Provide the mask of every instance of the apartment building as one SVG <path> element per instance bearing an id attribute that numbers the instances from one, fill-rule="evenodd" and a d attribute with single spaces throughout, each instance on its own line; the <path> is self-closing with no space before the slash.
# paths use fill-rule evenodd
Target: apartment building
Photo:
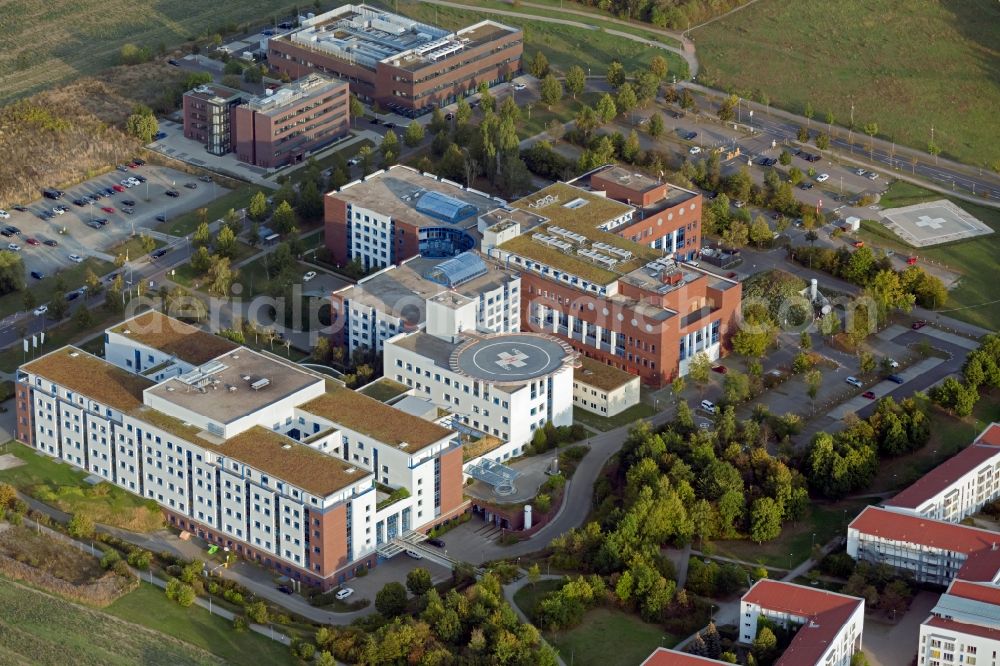
<path id="1" fill-rule="evenodd" d="M 241 90 L 235 89 L 219 84 L 212 83 L 199 86 L 185 93 L 182 99 L 183 133 L 186 138 L 200 142 L 211 155 L 223 155 L 233 150 L 232 137 L 232 117 L 234 109 L 250 96 Z"/>
<path id="2" fill-rule="evenodd" d="M 910 572 L 918 582 L 946 585 L 958 576 L 968 580 L 991 580 L 1000 567 L 1000 535 L 991 531 L 899 512 L 869 505 L 848 525 L 847 542 L 847 553 L 857 560 L 888 565 L 898 570 Z"/>
<path id="3" fill-rule="evenodd" d="M 480 216 L 479 223 L 483 252 L 522 273 L 522 329 L 551 333 L 561 338 L 582 354 L 641 377 L 644 383 L 660 387 L 686 372 L 691 359 L 702 352 L 712 360 L 719 359 L 734 325 L 741 299 L 741 284 L 670 257 L 664 251 L 619 235 L 617 231 L 631 227 L 637 209 L 595 191 L 557 182 L 525 198 Z"/>
<path id="4" fill-rule="evenodd" d="M 342 265 L 354 260 L 359 261 L 366 271 L 400 264 L 411 257 L 447 258 L 476 248 L 479 242 L 477 217 L 490 209 L 503 204 L 502 200 L 405 166 L 395 166 L 348 184 L 336 191 L 328 193 L 324 200 L 325 244 L 335 262 Z"/>
<path id="5" fill-rule="evenodd" d="M 985 584 L 954 580 L 940 597 L 927 619 L 921 623 L 917 649 L 917 666 L 951 666 L 957 664 L 965 666 L 993 666 L 997 664 L 1000 651 L 1000 588 L 994 583 Z"/>
<path id="6" fill-rule="evenodd" d="M 492 436 L 496 450 L 479 452 L 478 458 L 487 453 L 498 462 L 520 454 L 535 430 L 550 422 L 557 426 L 572 424 L 573 373 L 577 355 L 563 342 L 550 336 L 527 333 L 488 334 L 476 330 L 476 303 L 454 292 L 445 292 L 427 301 L 427 322 L 420 330 L 402 333 L 384 342 L 384 376 L 406 386 L 450 415 L 447 422 L 451 428 L 477 437 Z"/>
<path id="7" fill-rule="evenodd" d="M 972 444 L 929 472 L 897 495 L 883 503 L 887 509 L 953 523 L 958 523 L 968 516 L 977 512 L 985 505 L 1000 497 L 1000 424 L 994 423 L 984 430 Z"/>
<path id="8" fill-rule="evenodd" d="M 272 68 L 295 79 L 316 72 L 336 77 L 350 83 L 351 91 L 360 98 L 412 117 L 451 103 L 472 92 L 483 82 L 491 85 L 502 82 L 520 71 L 523 42 L 523 31 L 490 20 L 482 21 L 453 32 L 362 4 L 348 4 L 303 21 L 298 29 L 268 40 L 268 61 Z"/>
<path id="9" fill-rule="evenodd" d="M 271 169 L 302 161 L 310 153 L 346 135 L 349 129 L 349 97 L 347 83 L 313 74 L 274 90 L 267 89 L 262 97 L 214 84 L 200 86 L 184 94 L 184 137 L 202 142 L 209 153 L 219 155 L 234 152 L 239 160 L 262 168 Z"/>
<path id="10" fill-rule="evenodd" d="M 232 343 L 150 310 L 105 331 L 105 359 L 68 346 L 24 364 L 16 373 L 17 438 L 37 451 L 67 462 L 138 495 L 156 501 L 171 524 L 306 583 L 328 588 L 339 584 L 360 567 L 368 567 L 400 550 L 399 540 L 419 529 L 425 530 L 462 509 L 462 446 L 456 433 L 437 424 L 400 411 L 295 364 Z M 410 496 L 392 495 L 396 488 L 405 488 Z"/>
<path id="11" fill-rule="evenodd" d="M 639 377 L 591 358 L 579 357 L 579 366 L 575 369 L 573 379 L 573 402 L 574 406 L 601 416 L 608 417 L 615 416 L 629 408 L 638 404 L 640 399 L 640 382 Z"/>
<path id="12" fill-rule="evenodd" d="M 448 259 L 430 259 L 417 256 L 404 260 L 399 266 L 391 266 L 332 293 L 332 311 L 338 324 L 334 336 L 335 343 L 345 346 L 350 353 L 360 347 L 381 351 L 386 340 L 404 331 L 414 331 L 426 323 L 427 301 L 443 293 L 468 299 L 475 305 L 475 330 L 485 333 L 511 333 L 520 331 L 520 277 L 518 273 L 503 268 L 472 250 Z"/>
<path id="13" fill-rule="evenodd" d="M 585 186 L 596 192 L 603 192 L 607 197 L 633 206 L 636 210 L 632 218 L 609 230 L 622 237 L 661 251 L 682 261 L 692 260 L 699 254 L 701 246 L 701 222 L 703 199 L 700 193 L 685 189 L 617 165 L 609 165 L 583 175 L 570 183 Z"/>
<path id="14" fill-rule="evenodd" d="M 757 636 L 758 618 L 762 616 L 780 625 L 798 628 L 791 642 L 776 662 L 774 666 L 850 666 L 852 656 L 861 650 L 864 618 L 864 599 L 790 583 L 760 579 L 741 597 L 739 642 L 750 645 Z"/>

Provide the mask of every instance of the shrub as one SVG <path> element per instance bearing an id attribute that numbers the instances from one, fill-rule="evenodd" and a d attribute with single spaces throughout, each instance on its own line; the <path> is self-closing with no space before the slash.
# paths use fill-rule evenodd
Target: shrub
<path id="1" fill-rule="evenodd" d="M 246 632 L 249 627 L 249 624 L 245 616 L 241 615 L 235 615 L 233 623 L 233 627 L 236 632 L 241 633 Z"/>
<path id="2" fill-rule="evenodd" d="M 242 594 L 232 589 L 227 589 L 223 595 L 224 599 L 234 604 L 239 605 L 244 605 L 244 598 Z"/>
<path id="3" fill-rule="evenodd" d="M 552 503 L 552 499 L 550 495 L 543 493 L 537 495 L 534 501 L 534 505 L 537 510 L 542 513 L 546 513 L 551 509 Z"/>
<path id="4" fill-rule="evenodd" d="M 266 624 L 269 619 L 269 614 L 268 609 L 265 603 L 261 601 L 257 601 L 246 605 L 245 610 L 247 617 L 255 623 L 260 624 Z"/>
<path id="5" fill-rule="evenodd" d="M 127 560 L 128 564 L 140 570 L 144 571 L 148 570 L 152 561 L 152 553 L 146 550 L 138 548 L 134 548 L 127 554 Z"/>
<path id="6" fill-rule="evenodd" d="M 116 550 L 106 550 L 100 561 L 101 567 L 106 570 L 110 569 L 117 563 L 121 561 L 121 556 Z"/>

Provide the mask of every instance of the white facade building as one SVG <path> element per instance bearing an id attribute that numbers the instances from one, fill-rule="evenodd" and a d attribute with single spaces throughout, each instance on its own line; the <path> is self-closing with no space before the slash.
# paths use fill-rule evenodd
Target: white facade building
<path id="1" fill-rule="evenodd" d="M 587 357 L 580 357 L 580 366 L 574 371 L 573 390 L 573 402 L 574 406 L 604 417 L 612 417 L 639 403 L 640 399 L 640 381 L 639 377 Z"/>
<path id="2" fill-rule="evenodd" d="M 985 505 L 1000 497 L 1000 424 L 992 424 L 981 433 L 975 442 L 926 474 L 906 489 L 884 503 L 885 507 L 891 510 L 956 523 L 977 512 Z"/>
<path id="3" fill-rule="evenodd" d="M 974 583 L 956 580 L 949 587 L 947 592 L 941 595 L 930 616 L 921 624 L 917 649 L 917 666 L 996 666 L 1000 652 L 1000 588 L 994 583 Z"/>
<path id="4" fill-rule="evenodd" d="M 795 584 L 761 579 L 741 598 L 739 642 L 750 645 L 757 635 L 759 617 L 763 616 L 778 624 L 799 627 L 788 647 L 775 663 L 776 666 L 850 666 L 852 656 L 861 650 L 864 618 L 864 599 Z"/>
<path id="5" fill-rule="evenodd" d="M 244 348 L 154 312 L 146 312 L 106 331 L 106 361 L 68 346 L 21 366 L 17 379 L 18 438 L 38 451 L 66 461 L 161 505 L 171 523 L 311 584 L 331 587 L 342 582 L 359 562 L 369 567 L 399 538 L 448 516 L 461 505 L 462 453 L 458 436 L 448 429 L 389 407 L 292 363 Z"/>
<path id="6" fill-rule="evenodd" d="M 510 333 L 520 331 L 520 277 L 516 272 L 507 270 L 471 251 L 444 260 L 415 257 L 408 259 L 398 266 L 391 266 L 333 293 L 332 307 L 341 328 L 340 339 L 350 353 L 360 347 L 381 351 L 386 340 L 401 332 L 415 330 L 426 322 L 427 300 L 445 292 L 457 294 L 474 302 L 475 318 L 473 329 L 488 333 Z"/>
<path id="7" fill-rule="evenodd" d="M 475 435 L 491 435 L 504 443 L 490 453 L 490 458 L 500 461 L 519 455 L 536 430 L 551 421 L 555 426 L 572 424 L 573 371 L 577 356 L 567 345 L 551 337 L 529 333 L 483 334 L 476 331 L 476 302 L 454 292 L 445 292 L 427 301 L 427 319 L 424 330 L 401 334 L 387 341 L 384 347 L 384 374 L 453 414 L 450 424 L 456 429 Z"/>

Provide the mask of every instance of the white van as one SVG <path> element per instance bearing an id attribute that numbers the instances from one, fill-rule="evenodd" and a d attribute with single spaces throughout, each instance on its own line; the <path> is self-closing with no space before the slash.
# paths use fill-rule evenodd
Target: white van
<path id="1" fill-rule="evenodd" d="M 716 405 L 712 402 L 708 400 L 702 400 L 700 405 L 703 410 L 711 414 L 715 414 L 717 410 Z"/>

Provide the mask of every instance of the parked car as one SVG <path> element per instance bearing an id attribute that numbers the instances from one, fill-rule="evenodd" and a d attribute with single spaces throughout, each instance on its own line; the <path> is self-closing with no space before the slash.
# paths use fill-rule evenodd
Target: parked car
<path id="1" fill-rule="evenodd" d="M 211 176 L 204 175 L 199 177 L 199 180 L 206 183 L 210 183 L 213 182 Z"/>
<path id="2" fill-rule="evenodd" d="M 54 240 L 48 239 L 47 239 L 43 241 L 43 245 L 50 247 L 56 247 L 58 246 L 58 242 Z"/>
<path id="3" fill-rule="evenodd" d="M 115 209 L 113 207 L 107 206 L 103 206 L 105 207 L 101 207 L 101 210 L 106 213 L 111 214 L 115 213 Z"/>
<path id="4" fill-rule="evenodd" d="M 159 222 L 165 222 L 167 218 L 164 214 L 159 214 L 154 218 Z"/>
<path id="5" fill-rule="evenodd" d="M 863 393 L 861 397 L 872 400 L 876 398 L 876 394 L 874 393 L 875 392 L 870 390 Z"/>
<path id="6" fill-rule="evenodd" d="M 65 213 L 65 211 L 62 207 L 58 206 L 54 207 L 53 207 L 51 212 L 55 215 L 61 215 Z"/>
<path id="7" fill-rule="evenodd" d="M 57 200 L 61 198 L 64 194 L 61 190 L 55 189 L 43 189 L 43 196 L 48 199 Z"/>
<path id="8" fill-rule="evenodd" d="M 701 148 L 697 146 L 694 146 L 689 149 L 688 153 L 692 155 L 696 155 L 701 152 Z"/>
<path id="9" fill-rule="evenodd" d="M 304 282 L 308 282 L 315 278 L 317 274 L 316 271 L 309 271 L 303 275 L 302 280 Z"/>
<path id="10" fill-rule="evenodd" d="M 21 250 L 21 248 L 18 244 L 14 243 L 9 243 L 7 247 L 9 249 L 8 250 L 12 251 L 17 252 Z"/>
<path id="11" fill-rule="evenodd" d="M 418 560 L 423 559 L 423 555 L 416 551 L 411 549 L 406 549 L 406 555 L 414 559 Z"/>
<path id="12" fill-rule="evenodd" d="M 429 538 L 426 542 L 430 545 L 439 548 L 444 548 L 446 544 L 442 539 L 438 538 Z"/>
<path id="13" fill-rule="evenodd" d="M 198 185 L 194 182 L 188 182 L 184 184 L 184 187 L 188 189 L 197 189 Z"/>
<path id="14" fill-rule="evenodd" d="M 83 207 L 87 205 L 88 205 L 88 201 L 82 198 L 78 198 L 73 200 L 73 204 L 79 207 Z"/>
<path id="15" fill-rule="evenodd" d="M 351 596 L 355 591 L 351 588 L 341 588 L 335 595 L 336 599 L 340 600 L 344 600 Z"/>
<path id="16" fill-rule="evenodd" d="M 354 166 L 360 163 L 360 159 L 355 157 L 350 159 L 346 162 L 348 166 Z"/>
<path id="17" fill-rule="evenodd" d="M 127 172 L 129 168 L 125 165 L 120 164 L 116 166 L 116 169 L 120 172 Z"/>
<path id="18" fill-rule="evenodd" d="M 134 207 L 137 203 L 133 200 L 127 199 L 120 201 L 121 204 L 125 206 Z"/>
<path id="19" fill-rule="evenodd" d="M 712 367 L 712 371 L 721 374 L 726 374 L 728 371 L 727 367 L 723 365 L 717 365 Z"/>
<path id="20" fill-rule="evenodd" d="M 18 205 L 16 205 L 11 208 L 16 211 L 23 212 L 27 212 L 28 209 L 24 206 Z"/>
<path id="21" fill-rule="evenodd" d="M 172 190 L 166 190 L 165 194 L 170 197 L 175 198 L 179 197 L 181 195 L 178 191 L 170 189 Z"/>
<path id="22" fill-rule="evenodd" d="M 867 176 L 868 179 L 872 181 L 878 180 L 879 176 L 877 173 L 873 172 L 869 172 Z"/>
<path id="23" fill-rule="evenodd" d="M 688 131 L 683 137 L 687 140 L 691 140 L 695 139 L 698 135 L 698 133 L 693 131 Z"/>
<path id="24" fill-rule="evenodd" d="M 700 404 L 701 408 L 705 411 L 711 414 L 715 414 L 717 410 L 716 405 L 712 402 L 708 400 L 702 400 Z"/>
<path id="25" fill-rule="evenodd" d="M 890 374 L 886 379 L 897 384 L 903 384 L 905 380 L 901 376 L 897 374 Z"/>
<path id="26" fill-rule="evenodd" d="M 134 208 L 128 207 L 124 207 L 120 210 L 124 213 L 130 215 L 134 214 L 135 211 Z"/>
<path id="27" fill-rule="evenodd" d="M 829 174 L 825 173 L 820 174 L 816 176 L 816 181 L 821 183 L 824 182 L 829 179 Z"/>
<path id="28" fill-rule="evenodd" d="M 68 256 L 69 260 L 75 263 L 82 263 L 84 259 L 80 256 L 76 254 L 69 254 Z"/>
<path id="29" fill-rule="evenodd" d="M 867 171 L 863 168 L 859 168 L 855 170 L 856 175 L 861 176 L 862 176 L 866 175 Z"/>
<path id="30" fill-rule="evenodd" d="M 814 187 L 813 183 L 805 181 L 804 181 L 800 183 L 799 188 L 803 190 L 809 190 L 813 188 Z"/>
<path id="31" fill-rule="evenodd" d="M 293 592 L 292 588 L 287 585 L 281 585 L 277 587 L 278 591 L 284 594 L 289 595 L 293 594 Z"/>
<path id="32" fill-rule="evenodd" d="M 101 228 L 105 225 L 103 225 L 99 222 L 96 220 L 91 220 L 84 223 L 88 226 L 96 230 L 102 229 Z"/>
<path id="33" fill-rule="evenodd" d="M 816 162 L 820 161 L 821 157 L 820 155 L 813 154 L 809 154 L 803 157 L 809 162 Z"/>
<path id="34" fill-rule="evenodd" d="M 140 175 L 136 175 L 135 177 L 134 175 L 135 180 L 139 182 L 139 183 L 143 183 L 147 182 L 147 178 L 144 176 Z"/>
<path id="35" fill-rule="evenodd" d="M 857 387 L 863 387 L 863 383 L 859 379 L 854 376 L 849 376 L 844 380 L 851 385 Z"/>
<path id="36" fill-rule="evenodd" d="M 34 309 L 33 314 L 37 316 L 42 316 L 46 314 L 48 310 L 48 306 L 43 304 Z"/>
<path id="37" fill-rule="evenodd" d="M 151 253 L 151 258 L 155 260 L 162 257 L 168 253 L 168 249 L 164 248 L 160 248 Z"/>
<path id="38" fill-rule="evenodd" d="M 911 329 L 918 330 L 926 326 L 928 322 L 923 320 L 919 320 L 911 323 Z"/>
<path id="39" fill-rule="evenodd" d="M 112 188 L 114 192 L 124 192 L 126 188 L 125 187 L 125 186 L 118 184 L 114 184 Z"/>
<path id="40" fill-rule="evenodd" d="M 31 270 L 30 275 L 33 279 L 39 280 L 43 279 L 45 276 L 44 272 L 38 271 L 32 271 Z"/>
<path id="41" fill-rule="evenodd" d="M 25 240 L 27 244 L 32 246 L 36 246 L 40 245 L 40 242 L 36 239 L 32 237 L 30 237 Z"/>
<path id="42" fill-rule="evenodd" d="M 515 83 L 513 86 L 514 90 L 519 91 L 526 89 L 526 85 L 522 83 Z"/>

